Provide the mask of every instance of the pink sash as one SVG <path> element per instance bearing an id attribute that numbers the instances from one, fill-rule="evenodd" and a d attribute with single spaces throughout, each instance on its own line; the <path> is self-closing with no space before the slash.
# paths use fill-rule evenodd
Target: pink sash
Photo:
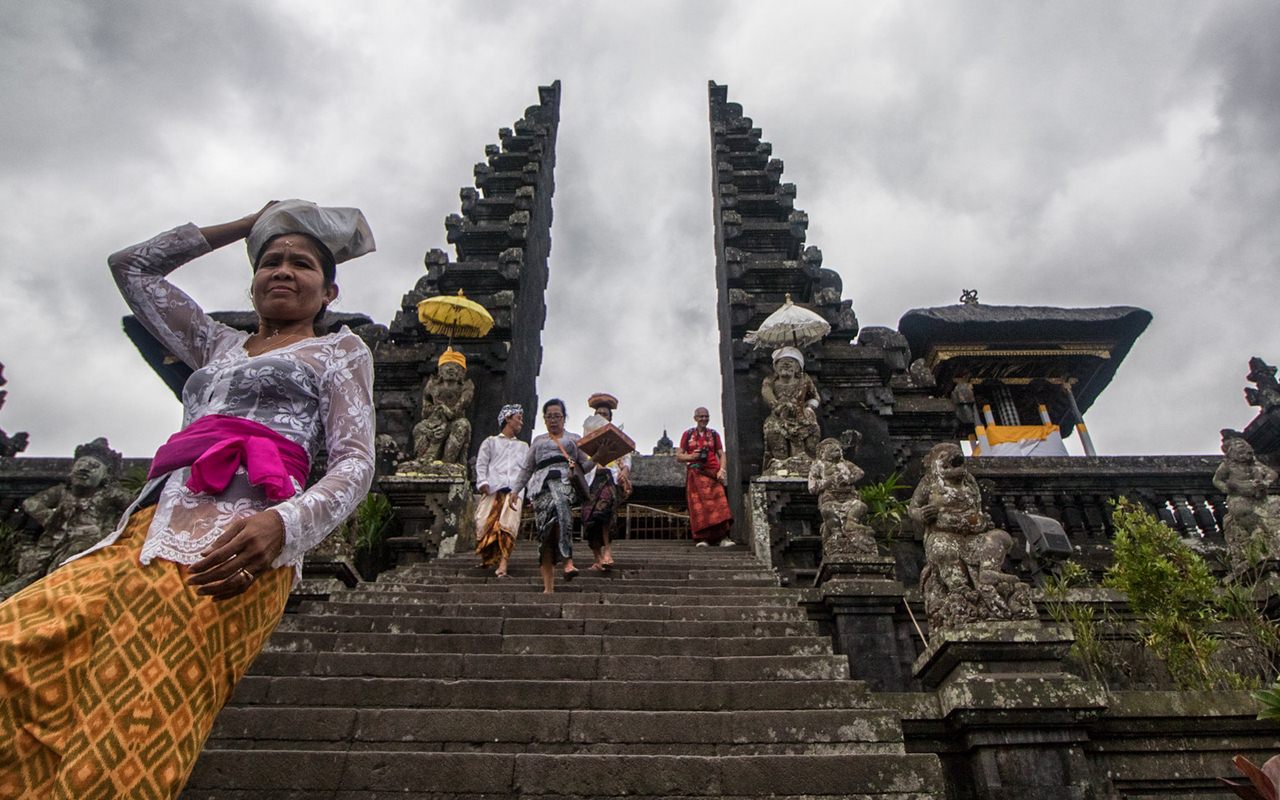
<path id="1" fill-rule="evenodd" d="M 291 478 L 303 485 L 309 473 L 309 458 L 304 448 L 264 425 L 247 419 L 217 414 L 202 417 L 169 438 L 155 454 L 148 477 L 153 478 L 187 466 L 191 466 L 191 474 L 186 484 L 192 491 L 214 495 L 226 490 L 240 464 L 244 465 L 251 483 L 262 486 L 269 500 L 282 501 L 296 494 Z"/>

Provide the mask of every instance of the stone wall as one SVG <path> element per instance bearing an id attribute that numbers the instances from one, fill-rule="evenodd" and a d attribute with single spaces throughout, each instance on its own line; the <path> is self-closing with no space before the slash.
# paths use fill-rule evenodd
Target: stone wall
<path id="1" fill-rule="evenodd" d="M 554 187 L 555 147 L 559 121 L 560 83 L 539 87 L 539 104 L 527 108 L 522 118 L 498 132 L 500 143 L 485 146 L 486 160 L 474 167 L 475 185 L 460 190 L 461 212 L 445 219 L 447 239 L 456 252 L 453 261 L 443 250 L 431 249 L 425 256 L 426 273 L 404 297 L 386 339 L 375 345 L 375 393 L 379 433 L 391 435 L 405 452 L 411 451 L 410 431 L 419 418 L 422 387 L 446 345 L 447 337 L 427 333 L 418 320 L 416 306 L 423 298 L 460 291 L 489 310 L 495 319 L 493 330 L 481 339 L 455 339 L 452 346 L 467 357 L 468 377 L 477 388 L 470 416 L 473 425 L 470 455 L 472 460 L 483 438 L 497 433 L 496 414 L 505 403 L 521 403 L 528 411 L 537 407 L 536 381 L 542 360 L 541 332 L 544 322 Z"/>

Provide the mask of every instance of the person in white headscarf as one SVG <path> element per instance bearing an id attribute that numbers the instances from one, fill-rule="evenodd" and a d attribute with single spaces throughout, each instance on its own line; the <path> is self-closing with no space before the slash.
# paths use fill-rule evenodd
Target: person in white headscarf
<path id="1" fill-rule="evenodd" d="M 476 487 L 481 496 L 476 508 L 475 517 L 477 536 L 476 552 L 480 559 L 480 567 L 496 567 L 495 576 L 501 578 L 508 576 L 508 561 L 519 531 L 523 498 L 521 492 L 509 503 L 515 481 L 528 453 L 529 445 L 517 438 L 523 427 L 523 408 L 516 404 L 507 404 L 498 414 L 499 434 L 487 438 L 481 443 L 476 460 Z"/>
<path id="2" fill-rule="evenodd" d="M 209 226 L 184 225 L 111 255 L 107 262 L 126 303 L 164 350 L 194 370 L 183 389 L 183 427 L 155 453 L 147 483 L 108 537 L 0 605 L 0 792 L 0 796 L 174 798 L 180 793 L 217 715 L 279 621 L 306 554 L 354 512 L 369 490 L 374 472 L 373 358 L 367 345 L 350 330 L 318 331 L 327 305 L 337 297 L 336 265 L 373 250 L 372 234 L 358 208 L 323 208 L 297 200 L 275 203 L 235 221 Z M 260 323 L 252 334 L 220 324 L 166 278 L 169 273 L 210 250 L 245 239 L 253 269 L 249 292 Z M 327 453 L 323 476 L 309 484 L 310 464 L 321 450 Z"/>

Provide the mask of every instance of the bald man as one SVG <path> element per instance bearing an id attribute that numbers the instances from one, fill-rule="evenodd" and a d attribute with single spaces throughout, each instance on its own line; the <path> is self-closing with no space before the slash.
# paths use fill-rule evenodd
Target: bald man
<path id="1" fill-rule="evenodd" d="M 676 459 L 686 465 L 686 491 L 692 535 L 699 547 L 715 545 L 728 547 L 735 545 L 729 535 L 733 520 L 725 491 L 726 475 L 725 452 L 720 434 L 708 426 L 710 416 L 708 408 L 700 407 L 694 411 L 695 426 L 682 434 Z"/>

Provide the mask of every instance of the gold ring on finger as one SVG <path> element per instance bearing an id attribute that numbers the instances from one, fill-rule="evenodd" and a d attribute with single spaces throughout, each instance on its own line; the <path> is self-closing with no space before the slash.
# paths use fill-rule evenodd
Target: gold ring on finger
<path id="1" fill-rule="evenodd" d="M 240 568 L 236 573 L 241 576 L 245 579 L 247 583 L 251 583 L 253 581 L 255 576 L 251 573 L 245 568 Z"/>

